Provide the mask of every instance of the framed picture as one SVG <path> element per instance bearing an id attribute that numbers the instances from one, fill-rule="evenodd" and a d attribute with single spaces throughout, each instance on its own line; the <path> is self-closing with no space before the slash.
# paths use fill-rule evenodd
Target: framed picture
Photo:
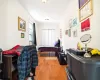
<path id="1" fill-rule="evenodd" d="M 77 26 L 78 23 L 77 18 L 74 18 L 73 21 L 72 26 L 73 24 L 72 28 L 73 27 Z"/>
<path id="2" fill-rule="evenodd" d="M 25 37 L 24 33 L 21 33 L 21 38 L 24 38 Z"/>
<path id="3" fill-rule="evenodd" d="M 69 37 L 71 37 L 71 29 L 69 29 L 68 32 Z"/>
<path id="4" fill-rule="evenodd" d="M 81 32 L 82 32 L 90 30 L 90 19 L 89 18 L 85 20 L 86 21 L 81 22 Z"/>
<path id="5" fill-rule="evenodd" d="M 73 37 L 77 37 L 77 30 L 74 30 L 73 33 Z"/>
<path id="6" fill-rule="evenodd" d="M 93 13 L 93 7 L 92 0 L 87 0 L 86 5 L 85 3 L 79 10 L 79 18 L 80 22 L 86 19 L 92 15 Z M 81 1 L 83 0 L 79 0 Z M 85 1 L 86 1 L 86 0 L 85 0 Z"/>
<path id="7" fill-rule="evenodd" d="M 72 23 L 73 19 L 70 19 L 68 22 L 68 27 L 71 28 L 72 28 Z"/>
<path id="8" fill-rule="evenodd" d="M 60 29 L 60 38 L 62 38 L 62 29 Z"/>
<path id="9" fill-rule="evenodd" d="M 21 31 L 26 31 L 26 21 L 25 21 L 19 17 L 18 18 L 18 30 Z"/>
<path id="10" fill-rule="evenodd" d="M 91 0 L 79 0 L 79 9 L 80 9 L 85 6 L 85 4 L 89 2 Z"/>
<path id="11" fill-rule="evenodd" d="M 68 30 L 65 30 L 65 35 L 68 35 Z"/>

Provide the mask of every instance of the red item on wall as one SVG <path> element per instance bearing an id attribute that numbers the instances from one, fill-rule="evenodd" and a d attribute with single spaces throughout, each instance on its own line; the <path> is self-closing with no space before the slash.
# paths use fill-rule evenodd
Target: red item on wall
<path id="1" fill-rule="evenodd" d="M 84 31 L 86 31 L 90 29 L 90 19 L 88 17 L 88 19 L 81 23 L 81 29 L 82 33 Z"/>

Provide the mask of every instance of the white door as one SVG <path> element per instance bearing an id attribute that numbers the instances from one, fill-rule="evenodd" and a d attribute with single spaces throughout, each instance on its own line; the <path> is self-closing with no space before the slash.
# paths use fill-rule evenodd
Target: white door
<path id="1" fill-rule="evenodd" d="M 43 29 L 42 32 L 42 46 L 54 46 L 54 45 L 56 38 L 56 34 L 55 36 L 56 32 L 55 29 Z"/>

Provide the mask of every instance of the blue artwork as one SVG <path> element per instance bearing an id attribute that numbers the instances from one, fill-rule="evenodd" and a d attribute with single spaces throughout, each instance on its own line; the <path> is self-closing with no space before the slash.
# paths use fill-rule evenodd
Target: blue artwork
<path id="1" fill-rule="evenodd" d="M 77 18 L 76 18 L 74 19 L 73 20 L 73 24 L 72 22 L 73 26 L 73 27 L 77 25 Z"/>

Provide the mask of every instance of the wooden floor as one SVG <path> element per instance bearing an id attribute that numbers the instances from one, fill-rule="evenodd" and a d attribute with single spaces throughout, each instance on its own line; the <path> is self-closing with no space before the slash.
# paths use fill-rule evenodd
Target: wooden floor
<path id="1" fill-rule="evenodd" d="M 40 57 L 39 55 L 39 64 L 36 69 L 36 73 L 35 80 L 67 80 L 67 75 L 65 70 L 66 66 L 64 66 L 60 65 L 57 58 L 55 57 Z M 19 80 L 16 78 L 16 74 L 15 77 L 14 75 L 12 80 Z M 25 80 L 27 80 L 26 78 Z"/>
<path id="2" fill-rule="evenodd" d="M 39 57 L 39 64 L 37 68 L 36 69 L 36 73 L 35 80 L 67 80 L 67 76 L 65 71 L 65 67 L 67 66 L 61 66 L 58 61 L 56 57 Z"/>

